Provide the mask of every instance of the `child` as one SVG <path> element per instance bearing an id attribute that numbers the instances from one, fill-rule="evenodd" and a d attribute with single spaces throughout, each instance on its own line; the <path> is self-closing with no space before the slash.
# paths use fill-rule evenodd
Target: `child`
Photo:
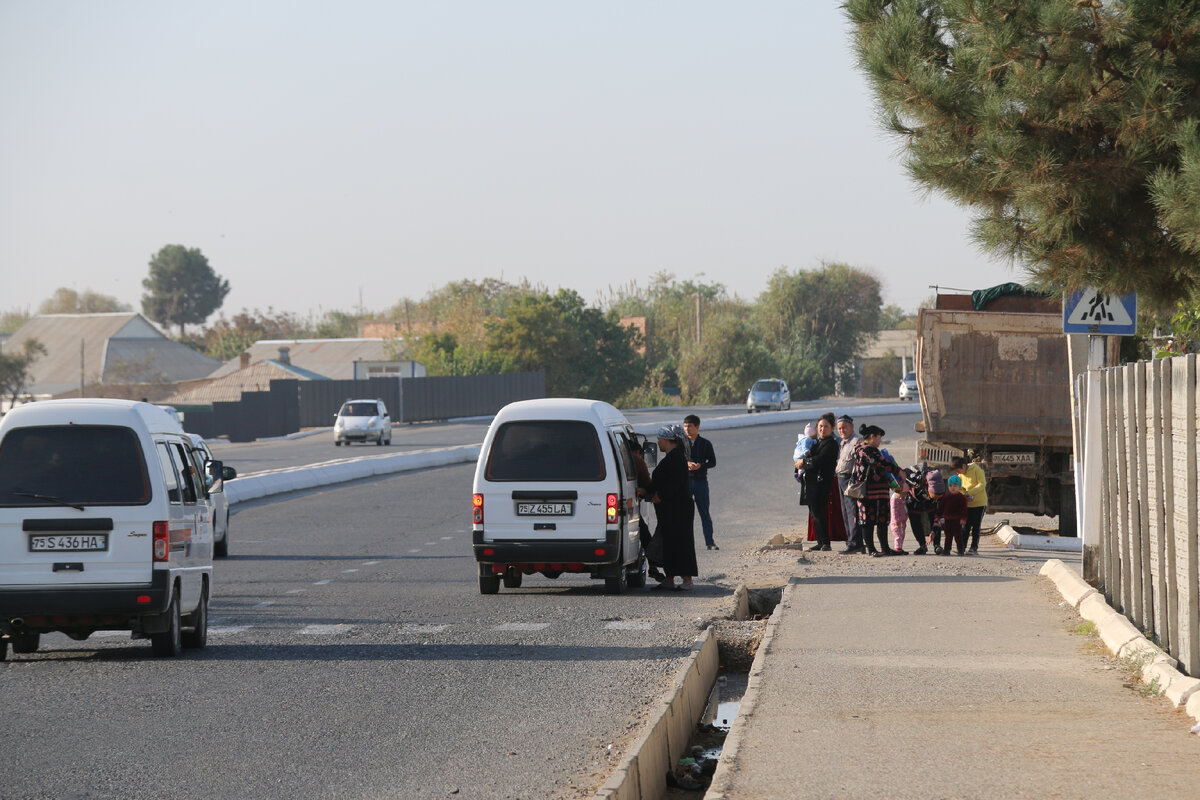
<path id="1" fill-rule="evenodd" d="M 801 484 L 800 495 L 800 506 L 807 506 L 807 501 L 804 478 L 804 470 L 798 466 L 801 459 L 807 459 L 812 449 L 818 441 L 816 427 L 812 422 L 805 426 L 804 435 L 798 435 L 793 455 L 794 474 L 797 481 Z"/>
<path id="2" fill-rule="evenodd" d="M 938 518 L 943 521 L 943 527 L 945 534 L 945 542 L 944 553 L 950 554 L 952 536 L 957 546 L 957 554 L 963 557 L 965 548 L 962 528 L 967 516 L 967 496 L 962 493 L 961 479 L 957 474 L 946 480 L 948 493 L 938 500 Z"/>
<path id="3" fill-rule="evenodd" d="M 943 521 L 937 513 L 937 503 L 941 497 L 947 494 L 947 487 L 939 469 L 931 469 L 926 472 L 925 478 L 927 492 L 931 499 L 931 506 L 930 513 L 931 521 L 929 538 L 934 548 L 935 554 L 941 555 L 945 552 L 942 547 Z"/>
<path id="4" fill-rule="evenodd" d="M 902 549 L 908 517 L 908 513 L 906 505 L 906 486 L 902 483 L 893 482 L 890 497 L 890 505 L 891 515 L 890 524 L 893 540 L 893 550 L 895 555 L 906 555 L 907 553 Z"/>

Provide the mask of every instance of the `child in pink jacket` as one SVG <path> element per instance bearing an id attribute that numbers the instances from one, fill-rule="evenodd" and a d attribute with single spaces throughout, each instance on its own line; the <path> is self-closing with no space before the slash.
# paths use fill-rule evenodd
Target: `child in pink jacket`
<path id="1" fill-rule="evenodd" d="M 902 483 L 893 482 L 890 497 L 890 510 L 891 514 L 890 525 L 893 541 L 893 552 L 897 555 L 907 555 L 902 548 L 909 515 L 906 504 L 906 486 Z"/>

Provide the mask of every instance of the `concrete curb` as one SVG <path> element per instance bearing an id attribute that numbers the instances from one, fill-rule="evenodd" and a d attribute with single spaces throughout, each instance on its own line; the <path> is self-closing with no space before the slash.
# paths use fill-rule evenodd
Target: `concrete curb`
<path id="1" fill-rule="evenodd" d="M 686 750 L 696 724 L 703 712 L 719 668 L 718 646 L 714 630 L 710 625 L 692 648 L 692 653 L 642 735 L 635 743 L 606 783 L 597 792 L 595 797 L 610 800 L 649 800 L 662 797 L 666 789 L 665 775 Z"/>
<path id="2" fill-rule="evenodd" d="M 1082 552 L 1082 538 L 1041 536 L 1024 534 L 1018 534 L 1009 524 L 1004 523 L 994 532 L 1010 548 L 1068 552 Z"/>
<path id="3" fill-rule="evenodd" d="M 1053 581 L 1066 602 L 1076 608 L 1082 617 L 1095 625 L 1097 633 L 1114 656 L 1140 663 L 1142 678 L 1148 684 L 1157 683 L 1167 700 L 1176 708 L 1186 705 L 1186 713 L 1200 722 L 1200 680 L 1179 672 L 1177 661 L 1151 642 L 1123 615 L 1110 607 L 1103 596 L 1059 560 L 1051 558 L 1043 566 L 1039 573 Z"/>
<path id="4" fill-rule="evenodd" d="M 780 601 L 772 613 L 752 663 L 746 690 L 739 705 L 738 713 L 724 742 L 721 755 L 710 786 L 704 796 L 704 800 L 723 800 L 732 783 L 732 775 L 745 732 L 747 719 L 752 715 L 756 707 L 766 658 L 783 613 L 789 606 L 795 583 L 790 581 L 785 588 Z"/>

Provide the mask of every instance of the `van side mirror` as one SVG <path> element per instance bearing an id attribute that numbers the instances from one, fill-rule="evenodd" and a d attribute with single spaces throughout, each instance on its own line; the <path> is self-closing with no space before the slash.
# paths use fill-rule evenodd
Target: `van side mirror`
<path id="1" fill-rule="evenodd" d="M 648 440 L 643 443 L 643 458 L 648 468 L 653 469 L 657 464 L 659 452 L 657 442 Z"/>
<path id="2" fill-rule="evenodd" d="M 225 481 L 231 480 L 237 478 L 238 474 L 235 468 L 222 465 L 222 480 Z"/>

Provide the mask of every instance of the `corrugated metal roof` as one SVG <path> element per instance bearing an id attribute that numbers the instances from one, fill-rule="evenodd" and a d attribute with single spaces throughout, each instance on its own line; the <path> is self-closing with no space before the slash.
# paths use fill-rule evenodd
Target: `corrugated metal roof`
<path id="1" fill-rule="evenodd" d="M 178 366 L 169 370 L 177 379 L 203 376 L 210 372 L 216 361 L 168 339 L 146 318 L 135 312 L 39 315 L 32 318 L 12 335 L 3 345 L 6 352 L 14 352 L 30 339 L 38 340 L 48 351 L 33 364 L 28 391 L 36 395 L 65 393 L 80 386 L 81 376 L 88 385 L 105 379 L 106 353 L 112 340 L 152 340 L 163 343 L 122 351 L 129 354 L 135 350 L 151 357 L 154 363 L 178 361 Z"/>
<path id="2" fill-rule="evenodd" d="M 248 349 L 251 365 L 271 359 L 278 359 L 281 346 L 289 348 L 288 356 L 292 364 L 330 379 L 354 379 L 354 361 L 381 361 L 390 360 L 385 345 L 388 340 L 357 338 L 350 339 L 264 340 L 258 341 Z M 234 357 L 211 374 L 215 378 L 230 374 L 240 369 L 240 360 Z"/>
<path id="3" fill-rule="evenodd" d="M 103 372 L 104 383 L 121 382 L 168 382 L 172 383 L 208 375 L 222 363 L 181 343 L 162 338 L 150 339 L 132 339 L 110 338 L 106 349 Z"/>
<path id="4" fill-rule="evenodd" d="M 282 379 L 325 380 L 324 376 L 290 365 L 285 365 L 273 360 L 265 360 L 223 376 L 194 382 L 191 386 L 161 401 L 164 404 L 178 406 L 206 406 L 219 401 L 239 401 L 243 392 L 270 390 L 270 381 Z"/>

